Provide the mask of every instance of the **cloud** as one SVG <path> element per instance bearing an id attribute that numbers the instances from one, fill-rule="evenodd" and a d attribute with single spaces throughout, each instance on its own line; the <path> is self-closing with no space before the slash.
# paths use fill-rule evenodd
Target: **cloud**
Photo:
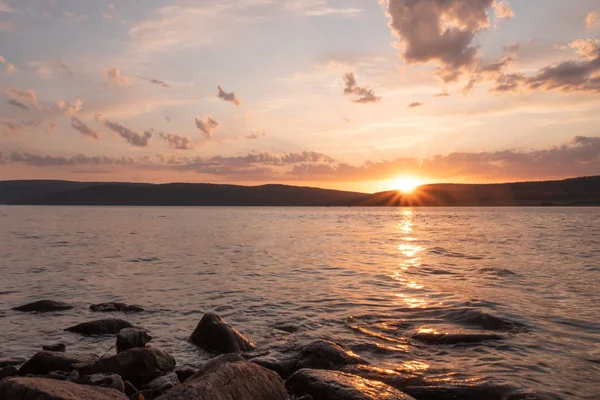
<path id="1" fill-rule="evenodd" d="M 135 159 L 123 157 L 119 158 L 103 156 L 86 156 L 81 154 L 71 157 L 54 156 L 34 154 L 26 152 L 18 152 L 4 153 L 0 152 L 0 163 L 13 164 L 24 164 L 39 167 L 70 167 L 96 165 L 115 166 L 120 166 L 131 165 L 135 163 Z"/>
<path id="2" fill-rule="evenodd" d="M 32 89 L 6 88 L 2 91 L 9 96 L 9 104 L 19 107 L 24 108 L 28 108 L 43 109 L 38 102 L 36 92 Z"/>
<path id="3" fill-rule="evenodd" d="M 0 121 L 5 127 L 4 134 L 16 134 L 24 128 L 37 128 L 41 126 L 43 122 L 39 118 L 28 120 L 15 120 L 14 116 L 12 120 L 8 120 Z"/>
<path id="4" fill-rule="evenodd" d="M 354 73 L 346 73 L 343 77 L 344 83 L 345 85 L 344 90 L 344 94 L 349 95 L 354 95 L 355 97 L 352 101 L 356 103 L 375 103 L 381 101 L 381 97 L 376 96 L 374 90 L 368 87 L 361 87 L 357 86 L 356 78 Z"/>
<path id="5" fill-rule="evenodd" d="M 63 60 L 60 61 L 60 67 L 69 75 L 73 75 L 74 73 L 67 61 L 63 59 Z"/>
<path id="6" fill-rule="evenodd" d="M 82 108 L 83 107 L 83 103 L 80 99 L 76 99 L 67 103 L 64 101 L 60 99 L 58 99 L 56 103 L 58 108 L 66 114 L 67 116 L 72 117 L 76 115 Z"/>
<path id="7" fill-rule="evenodd" d="M 451 96 L 449 92 L 445 91 L 435 95 L 434 97 L 447 97 Z"/>
<path id="8" fill-rule="evenodd" d="M 143 77 L 139 77 L 145 80 L 146 80 L 152 84 L 155 84 L 166 88 L 170 88 L 170 85 L 164 81 L 156 79 L 151 78 L 147 78 Z"/>
<path id="9" fill-rule="evenodd" d="M 503 49 L 505 52 L 513 54 L 518 53 L 520 50 L 520 43 L 518 42 L 513 42 L 504 46 Z"/>
<path id="10" fill-rule="evenodd" d="M 88 15 L 86 14 L 76 14 L 72 12 L 66 11 L 62 14 L 66 17 L 72 19 L 76 21 L 84 21 L 88 19 Z"/>
<path id="11" fill-rule="evenodd" d="M 203 134 L 205 138 L 209 138 L 213 136 L 214 132 L 218 129 L 220 125 L 219 121 L 215 120 L 209 116 L 205 116 L 204 120 L 197 116 L 195 120 L 196 126 Z"/>
<path id="12" fill-rule="evenodd" d="M 17 11 L 10 7 L 4 0 L 0 0 L 0 12 L 7 13 L 16 13 Z"/>
<path id="13" fill-rule="evenodd" d="M 0 31 L 6 31 L 4 32 L 11 31 L 15 28 L 14 27 L 13 24 L 9 21 L 0 21 Z"/>
<path id="14" fill-rule="evenodd" d="M 284 9 L 293 12 L 302 16 L 320 16 L 337 15 L 354 16 L 361 12 L 361 9 L 351 8 L 338 8 L 327 6 L 325 0 L 286 0 L 284 4 Z"/>
<path id="15" fill-rule="evenodd" d="M 181 150 L 189 150 L 193 148 L 190 138 L 181 136 L 173 133 L 160 133 L 159 135 L 161 139 L 163 139 L 166 144 L 172 149 Z"/>
<path id="16" fill-rule="evenodd" d="M 7 61 L 3 58 L 5 57 L 0 56 L 0 63 L 5 64 L 6 62 Z"/>
<path id="17" fill-rule="evenodd" d="M 103 70 L 104 76 L 111 82 L 117 85 L 118 86 L 125 86 L 131 84 L 131 80 L 128 78 L 122 76 L 120 71 L 118 67 L 111 67 Z"/>
<path id="18" fill-rule="evenodd" d="M 171 122 L 172 118 L 170 116 L 166 116 L 164 117 L 167 122 Z"/>
<path id="19" fill-rule="evenodd" d="M 410 103 L 407 107 L 410 108 L 414 108 L 419 107 L 425 104 L 421 102 L 414 102 Z"/>
<path id="20" fill-rule="evenodd" d="M 147 147 L 152 136 L 152 134 L 149 130 L 143 133 L 139 133 L 130 129 L 125 127 L 118 123 L 105 120 L 101 123 L 115 133 L 116 133 L 126 140 L 129 144 L 135 147 Z"/>
<path id="21" fill-rule="evenodd" d="M 88 125 L 83 122 L 78 118 L 72 115 L 71 120 L 71 125 L 72 127 L 83 135 L 86 136 L 96 139 L 99 139 L 99 136 L 97 132 L 88 127 Z"/>
<path id="22" fill-rule="evenodd" d="M 9 75 L 13 74 L 17 70 L 15 66 L 13 64 L 7 63 L 6 69 L 6 73 Z"/>
<path id="23" fill-rule="evenodd" d="M 593 59 L 597 57 L 600 51 L 600 39 L 577 39 L 569 44 L 569 48 L 575 49 L 578 54 L 587 59 Z"/>
<path id="24" fill-rule="evenodd" d="M 586 28 L 589 30 L 594 30 L 600 27 L 600 19 L 598 16 L 598 12 L 596 11 L 592 11 L 587 14 L 585 21 Z"/>
<path id="25" fill-rule="evenodd" d="M 436 62 L 439 66 L 437 75 L 447 82 L 457 80 L 463 72 L 471 70 L 475 67 L 478 56 L 478 49 L 473 42 L 476 34 L 491 25 L 486 11 L 495 4 L 494 0 L 384 0 L 390 28 L 399 39 L 401 46 L 401 54 L 407 64 Z"/>
<path id="26" fill-rule="evenodd" d="M 30 108 L 25 104 L 16 99 L 9 99 L 8 102 L 8 104 L 22 109 L 27 110 Z"/>
<path id="27" fill-rule="evenodd" d="M 224 101 L 231 102 L 235 104 L 236 106 L 240 106 L 241 104 L 241 100 L 237 96 L 235 92 L 228 93 L 224 91 L 223 87 L 219 85 L 218 88 L 218 97 Z"/>
<path id="28" fill-rule="evenodd" d="M 493 6 L 494 8 L 494 15 L 499 19 L 511 19 L 515 16 L 514 12 L 508 4 L 504 2 L 498 1 L 496 0 Z"/>
<path id="29" fill-rule="evenodd" d="M 252 132 L 245 136 L 246 139 L 251 140 L 255 140 L 260 138 L 261 137 L 266 136 L 266 131 L 262 130 L 264 131 Z"/>

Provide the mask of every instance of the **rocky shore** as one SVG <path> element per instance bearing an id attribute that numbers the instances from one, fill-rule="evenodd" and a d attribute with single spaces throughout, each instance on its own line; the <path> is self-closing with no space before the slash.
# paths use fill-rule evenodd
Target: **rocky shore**
<path id="1" fill-rule="evenodd" d="M 376 368 L 346 348 L 343 343 L 320 339 L 301 345 L 291 345 L 282 352 L 266 352 L 215 313 L 206 313 L 188 338 L 190 342 L 214 354 L 210 360 L 196 365 L 179 365 L 169 353 L 151 343 L 153 337 L 142 327 L 137 327 L 120 318 L 106 318 L 83 322 L 64 330 L 77 335 L 114 335 L 116 351 L 110 354 L 99 355 L 72 352 L 62 343 L 47 344 L 29 359 L 0 359 L 0 400 L 124 400 L 128 399 L 143 400 L 235 400 L 239 399 L 258 400 L 446 400 L 557 400 L 555 396 L 507 386 L 439 386 L 409 372 Z M 58 301 L 44 300 L 13 308 L 19 312 L 50 312 L 71 309 L 70 305 Z M 94 304 L 89 308 L 95 312 L 121 313 L 124 319 L 128 313 L 144 312 L 142 307 L 117 303 Z M 493 340 L 498 337 L 487 338 L 440 336 L 430 336 L 419 339 L 448 345 L 458 341 Z"/>

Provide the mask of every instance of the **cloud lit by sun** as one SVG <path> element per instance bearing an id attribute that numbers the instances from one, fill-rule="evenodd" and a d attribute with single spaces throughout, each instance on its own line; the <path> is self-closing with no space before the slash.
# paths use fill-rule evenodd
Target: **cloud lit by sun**
<path id="1" fill-rule="evenodd" d="M 415 191 L 416 188 L 423 184 L 423 181 L 417 178 L 413 177 L 401 177 L 393 181 L 393 188 L 398 191 L 402 193 L 409 194 Z"/>

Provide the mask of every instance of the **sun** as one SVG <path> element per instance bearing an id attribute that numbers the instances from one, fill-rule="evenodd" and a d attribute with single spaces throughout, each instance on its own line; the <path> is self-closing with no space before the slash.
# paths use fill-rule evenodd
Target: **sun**
<path id="1" fill-rule="evenodd" d="M 409 194 L 415 191 L 416 188 L 423 183 L 418 179 L 413 177 L 402 177 L 394 180 L 394 188 L 400 192 L 405 194 Z"/>

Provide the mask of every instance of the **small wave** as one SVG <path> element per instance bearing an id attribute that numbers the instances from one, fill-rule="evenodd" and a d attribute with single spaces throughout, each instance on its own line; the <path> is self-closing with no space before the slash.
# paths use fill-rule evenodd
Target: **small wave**
<path id="1" fill-rule="evenodd" d="M 157 257 L 151 257 L 149 258 L 141 258 L 131 259 L 127 261 L 130 262 L 137 263 L 142 262 L 151 262 L 158 261 L 161 259 Z"/>
<path id="2" fill-rule="evenodd" d="M 461 258 L 469 260 L 482 260 L 485 258 L 478 256 L 467 255 L 459 252 L 455 252 L 439 247 L 435 247 L 430 249 L 429 248 L 429 252 L 447 257 L 456 258 Z"/>
<path id="3" fill-rule="evenodd" d="M 446 311 L 443 316 L 446 319 L 459 324 L 474 327 L 481 329 L 494 331 L 517 332 L 527 331 L 527 326 L 518 322 L 498 317 L 492 315 L 476 309 L 466 308 L 457 309 Z"/>
<path id="4" fill-rule="evenodd" d="M 412 336 L 412 338 L 421 342 L 428 344 L 440 345 L 477 344 L 488 341 L 500 340 L 504 339 L 504 336 L 496 334 L 484 333 L 453 332 L 446 333 L 430 332 L 421 332 Z"/>
<path id="5" fill-rule="evenodd" d="M 387 355 L 399 353 L 407 353 L 407 346 L 400 346 L 386 345 L 380 344 L 373 342 L 363 342 L 350 345 L 350 349 L 355 352 L 360 354 L 364 352 L 364 353 L 368 353 L 380 355 Z"/>
<path id="6" fill-rule="evenodd" d="M 519 276 L 519 274 L 512 271 L 508 269 L 499 268 L 491 267 L 483 267 L 478 270 L 478 272 L 496 276 L 504 277 L 509 276 Z"/>

